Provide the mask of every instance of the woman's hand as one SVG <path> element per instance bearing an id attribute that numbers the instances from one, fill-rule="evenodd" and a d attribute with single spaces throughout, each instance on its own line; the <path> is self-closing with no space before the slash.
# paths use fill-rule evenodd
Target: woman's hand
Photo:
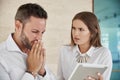
<path id="1" fill-rule="evenodd" d="M 101 74 L 99 73 L 97 73 L 98 78 L 92 77 L 93 76 L 88 76 L 87 79 L 84 80 L 103 80 L 103 78 Z"/>

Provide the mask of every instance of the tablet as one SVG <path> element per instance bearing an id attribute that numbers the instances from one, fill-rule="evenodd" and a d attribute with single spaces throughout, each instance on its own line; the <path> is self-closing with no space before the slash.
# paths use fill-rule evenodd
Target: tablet
<path id="1" fill-rule="evenodd" d="M 82 63 L 78 63 L 77 65 L 70 76 L 68 80 L 83 80 L 89 76 L 91 76 L 97 78 L 97 72 L 101 73 L 102 75 L 107 68 L 107 65 L 96 64 Z"/>

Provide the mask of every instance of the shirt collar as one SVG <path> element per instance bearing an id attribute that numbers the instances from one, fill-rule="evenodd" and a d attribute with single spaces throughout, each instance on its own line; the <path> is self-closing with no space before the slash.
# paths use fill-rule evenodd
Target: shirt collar
<path id="1" fill-rule="evenodd" d="M 91 57 L 95 48 L 96 47 L 91 46 L 89 50 L 84 54 L 86 54 L 90 57 Z M 78 45 L 76 45 L 75 47 L 74 45 L 73 52 L 74 53 L 80 53 L 81 56 L 82 54 L 79 49 Z"/>
<path id="2" fill-rule="evenodd" d="M 7 50 L 12 51 L 17 51 L 21 53 L 23 53 L 19 48 L 13 39 L 12 34 L 10 34 L 7 39 L 6 41 L 7 49 Z"/>

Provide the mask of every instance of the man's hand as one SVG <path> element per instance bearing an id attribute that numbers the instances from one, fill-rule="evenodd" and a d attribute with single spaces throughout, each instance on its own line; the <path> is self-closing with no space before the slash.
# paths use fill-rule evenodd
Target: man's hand
<path id="1" fill-rule="evenodd" d="M 40 74 L 38 75 L 45 76 L 46 72 L 45 68 L 43 67 L 45 66 L 46 54 L 45 49 L 43 47 L 42 54 L 45 54 L 43 55 L 44 57 L 44 61 L 42 66 L 38 73 Z"/>
<path id="2" fill-rule="evenodd" d="M 45 57 L 44 59 L 45 55 L 44 54 L 43 43 L 42 43 L 39 41 L 35 41 L 32 47 L 31 51 L 28 51 L 27 64 L 27 71 L 31 72 L 33 75 L 33 76 L 37 76 L 36 75 L 40 70 L 42 67 L 45 61 L 44 62 Z"/>

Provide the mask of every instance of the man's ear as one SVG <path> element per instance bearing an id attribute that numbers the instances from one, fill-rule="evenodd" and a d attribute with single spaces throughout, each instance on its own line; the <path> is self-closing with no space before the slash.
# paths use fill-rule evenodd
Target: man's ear
<path id="1" fill-rule="evenodd" d="M 19 20 L 16 20 L 15 23 L 15 32 L 16 30 L 19 31 L 22 29 L 23 25 Z"/>

